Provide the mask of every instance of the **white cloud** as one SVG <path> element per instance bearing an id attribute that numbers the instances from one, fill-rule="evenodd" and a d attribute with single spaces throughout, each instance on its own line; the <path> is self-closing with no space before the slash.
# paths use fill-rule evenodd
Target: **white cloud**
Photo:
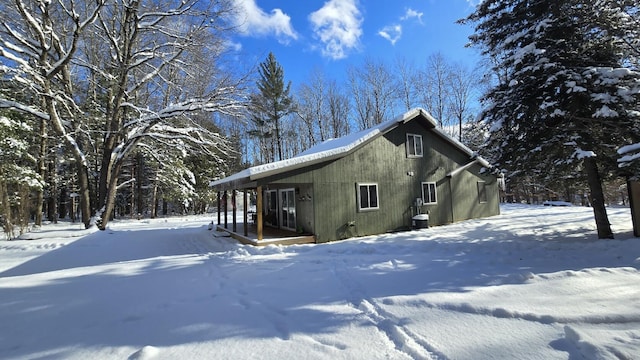
<path id="1" fill-rule="evenodd" d="M 225 44 L 226 49 L 230 49 L 236 52 L 238 52 L 242 50 L 242 44 L 237 42 L 230 41 L 226 41 Z"/>
<path id="2" fill-rule="evenodd" d="M 417 18 L 418 22 L 422 24 L 422 16 L 425 15 L 421 12 L 419 12 L 410 8 L 409 7 L 406 11 L 405 15 L 400 18 L 401 22 L 402 21 L 408 20 L 413 18 Z"/>
<path id="3" fill-rule="evenodd" d="M 402 26 L 397 24 L 393 25 L 392 25 L 384 27 L 383 29 L 378 32 L 378 36 L 379 35 L 391 42 L 392 45 L 396 45 L 394 44 L 401 38 L 402 32 Z"/>
<path id="4" fill-rule="evenodd" d="M 402 38 L 402 25 L 398 24 L 394 24 L 383 27 L 377 34 L 387 40 L 393 45 Z M 404 22 L 414 18 L 422 25 L 422 19 L 423 13 L 410 8 L 408 8 L 403 16 L 401 16 L 399 20 L 402 22 Z"/>
<path id="5" fill-rule="evenodd" d="M 309 20 L 312 25 L 315 36 L 323 43 L 322 54 L 333 59 L 339 59 L 347 57 L 347 51 L 358 47 L 362 31 L 361 25 L 362 21 L 361 13 L 357 6 L 357 0 L 330 0 L 324 3 L 323 7 L 309 15 Z"/>
<path id="6" fill-rule="evenodd" d="M 274 35 L 282 43 L 288 43 L 291 39 L 295 40 L 299 37 L 297 33 L 293 28 L 290 16 L 286 14 L 280 9 L 273 9 L 269 14 L 256 5 L 256 0 L 234 0 L 239 12 L 236 20 L 240 32 L 247 36 L 265 36 Z"/>

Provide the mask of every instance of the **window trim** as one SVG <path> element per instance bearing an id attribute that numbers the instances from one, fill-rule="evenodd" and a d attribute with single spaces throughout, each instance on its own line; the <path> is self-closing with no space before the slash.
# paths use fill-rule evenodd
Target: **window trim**
<path id="1" fill-rule="evenodd" d="M 407 158 L 422 158 L 424 153 L 423 139 L 422 135 L 418 134 L 410 133 L 406 133 L 406 154 Z M 410 151 L 411 148 L 410 143 L 410 138 L 413 138 L 413 155 Z M 419 139 L 419 147 L 418 149 L 416 139 Z M 419 149 L 419 154 L 418 152 Z"/>
<path id="2" fill-rule="evenodd" d="M 480 204 L 486 203 L 488 202 L 487 185 L 485 181 L 477 181 L 478 200 Z"/>
<path id="3" fill-rule="evenodd" d="M 372 211 L 379 210 L 380 206 L 379 191 L 379 187 L 377 183 L 356 183 L 357 203 L 357 207 L 358 211 Z M 361 188 L 365 186 L 367 187 L 367 193 L 368 207 L 362 207 Z M 370 206 L 371 204 L 371 200 L 369 196 L 371 187 L 375 187 L 376 205 L 375 207 Z"/>
<path id="4" fill-rule="evenodd" d="M 421 189 L 422 195 L 423 205 L 430 205 L 437 204 L 437 186 L 436 182 L 422 182 L 421 185 Z M 429 199 L 425 198 L 425 185 L 433 185 L 433 192 L 434 198 L 432 202 L 430 198 Z"/>

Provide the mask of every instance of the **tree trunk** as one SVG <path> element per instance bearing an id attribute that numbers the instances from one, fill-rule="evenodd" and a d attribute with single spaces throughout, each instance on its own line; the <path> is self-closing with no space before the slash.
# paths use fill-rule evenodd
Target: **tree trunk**
<path id="1" fill-rule="evenodd" d="M 143 170 L 143 160 L 141 152 L 137 152 L 136 161 L 136 204 L 138 217 L 143 216 L 145 211 L 143 201 Z"/>
<path id="2" fill-rule="evenodd" d="M 100 216 L 100 221 L 98 221 L 98 229 L 102 230 L 106 230 L 108 224 L 111 219 L 111 215 L 115 207 L 115 201 L 117 192 L 117 180 L 110 182 L 108 186 L 106 186 L 106 194 L 105 201 L 102 213 Z M 110 183 L 113 182 L 113 184 Z"/>
<path id="3" fill-rule="evenodd" d="M 593 209 L 597 228 L 598 238 L 603 239 L 613 239 L 614 237 L 609 221 L 605 205 L 603 189 L 595 157 L 587 157 L 583 159 L 590 191 L 590 199 Z"/>
<path id="4" fill-rule="evenodd" d="M 53 222 L 51 223 L 57 224 L 57 196 L 58 194 L 56 177 L 57 175 L 56 171 L 56 167 L 57 167 L 55 158 L 54 156 L 54 160 L 49 164 L 50 188 L 50 192 L 48 202 L 48 221 Z"/>
<path id="5" fill-rule="evenodd" d="M 77 167 L 78 179 L 80 207 L 82 222 L 84 224 L 85 228 L 89 228 L 91 225 L 91 214 L 92 216 L 90 199 L 89 180 L 88 169 L 86 164 L 79 160 L 76 160 Z"/>
<path id="6" fill-rule="evenodd" d="M 103 148 L 103 153 L 101 161 L 101 165 L 100 169 L 98 185 L 98 201 L 97 208 L 102 209 L 105 205 L 108 194 L 108 186 L 109 180 L 111 176 L 110 166 L 113 149 L 113 144 L 115 140 L 113 136 L 106 136 Z"/>
<path id="7" fill-rule="evenodd" d="M 106 195 L 105 202 L 102 213 L 97 225 L 100 230 L 105 230 L 107 225 L 110 220 L 115 207 L 115 203 L 117 191 L 118 176 L 112 176 L 109 181 L 106 187 Z M 121 163 L 117 163 L 114 167 L 111 172 L 113 174 L 119 174 L 120 172 Z"/>
<path id="8" fill-rule="evenodd" d="M 59 192 L 58 207 L 58 214 L 60 219 L 65 219 L 67 214 L 67 202 L 69 197 L 68 195 L 68 191 L 66 187 L 62 187 Z"/>
<path id="9" fill-rule="evenodd" d="M 40 123 L 40 145 L 37 163 L 38 172 L 43 182 L 46 177 L 46 165 L 47 143 L 47 124 L 45 120 L 41 118 Z M 35 215 L 35 225 L 40 226 L 42 225 L 43 213 L 44 191 L 44 187 L 37 190 L 36 198 Z"/>
<path id="10" fill-rule="evenodd" d="M 280 132 L 280 127 L 278 115 L 276 112 L 275 125 L 275 130 L 276 142 L 278 158 L 277 161 L 283 160 L 282 143 Z"/>
<path id="11" fill-rule="evenodd" d="M 136 201 L 136 177 L 135 179 L 136 169 L 135 160 L 133 160 L 130 172 L 131 173 L 130 178 L 131 184 L 130 193 L 131 191 L 130 198 L 130 205 L 129 203 L 130 209 L 129 214 L 131 218 L 135 218 L 136 216 L 136 211 L 135 207 Z"/>
<path id="12" fill-rule="evenodd" d="M 5 180 L 4 182 L 0 176 L 0 224 L 3 230 L 6 235 L 8 240 L 11 240 L 13 237 L 13 226 L 12 222 L 11 209 L 7 186 Z"/>
<path id="13" fill-rule="evenodd" d="M 150 215 L 152 219 L 155 219 L 157 215 L 158 201 L 158 191 L 157 178 L 153 183 L 152 197 L 151 204 L 151 213 Z"/>
<path id="14" fill-rule="evenodd" d="M 101 230 L 105 230 L 108 223 L 110 221 L 111 215 L 114 209 L 115 203 L 115 197 L 117 192 L 115 184 L 111 187 L 111 183 L 107 188 L 104 210 L 101 215 L 101 217 L 98 223 L 98 228 Z"/>

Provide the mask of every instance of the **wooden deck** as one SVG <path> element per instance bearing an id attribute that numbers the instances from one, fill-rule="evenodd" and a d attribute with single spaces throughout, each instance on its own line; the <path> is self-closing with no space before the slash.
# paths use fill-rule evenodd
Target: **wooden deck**
<path id="1" fill-rule="evenodd" d="M 228 224 L 228 228 L 224 228 L 224 224 L 216 225 L 216 232 L 223 236 L 227 234 L 233 238 L 244 244 L 257 246 L 278 245 L 307 244 L 316 242 L 314 235 L 302 235 L 292 232 L 266 226 L 263 229 L 263 240 L 257 240 L 257 230 L 255 224 L 249 224 L 247 237 L 244 234 L 244 223 L 236 223 L 236 231 L 234 233 L 232 224 Z"/>

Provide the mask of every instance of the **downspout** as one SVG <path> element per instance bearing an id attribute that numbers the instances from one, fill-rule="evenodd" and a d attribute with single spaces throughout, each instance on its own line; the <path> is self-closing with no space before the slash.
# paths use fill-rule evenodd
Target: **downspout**
<path id="1" fill-rule="evenodd" d="M 451 219 L 450 223 L 454 223 L 455 216 L 454 213 L 454 200 L 453 202 L 454 193 L 452 183 L 453 177 L 451 176 L 447 176 L 449 185 L 450 194 L 449 199 L 450 203 L 451 215 Z"/>

